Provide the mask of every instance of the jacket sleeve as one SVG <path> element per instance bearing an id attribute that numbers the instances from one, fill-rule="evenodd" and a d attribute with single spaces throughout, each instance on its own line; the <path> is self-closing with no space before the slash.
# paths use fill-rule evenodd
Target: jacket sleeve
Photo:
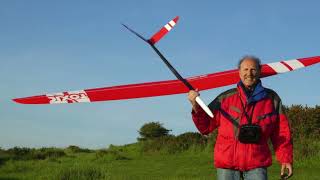
<path id="1" fill-rule="evenodd" d="M 210 133 L 216 128 L 219 126 L 219 121 L 218 121 L 220 114 L 218 109 L 219 105 L 218 99 L 217 98 L 209 104 L 209 107 L 210 109 L 213 113 L 214 117 L 212 118 L 206 114 L 204 110 L 201 108 L 198 109 L 196 113 L 193 109 L 192 112 L 192 118 L 195 125 L 201 134 L 206 135 Z"/>
<path id="2" fill-rule="evenodd" d="M 275 152 L 276 157 L 279 162 L 282 163 L 292 163 L 293 161 L 293 145 L 290 128 L 289 124 L 288 119 L 283 110 L 283 106 L 282 105 L 281 100 L 279 100 L 278 105 L 276 109 L 278 115 L 278 119 L 275 125 L 275 129 L 271 135 L 271 139 Z"/>

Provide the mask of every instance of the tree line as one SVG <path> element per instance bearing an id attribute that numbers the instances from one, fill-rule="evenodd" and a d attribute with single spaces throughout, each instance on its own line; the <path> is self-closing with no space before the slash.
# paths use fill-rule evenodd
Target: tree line
<path id="1" fill-rule="evenodd" d="M 312 138 L 319 137 L 320 133 L 320 106 L 311 107 L 299 105 L 293 105 L 291 106 L 285 106 L 284 108 L 287 115 L 289 119 L 290 127 L 291 125 L 292 134 L 294 138 Z M 152 140 L 158 138 L 168 136 L 173 136 L 169 134 L 170 130 L 166 128 L 159 122 L 152 122 L 144 124 L 139 131 L 140 137 L 138 137 L 138 141 Z"/>
<path id="2" fill-rule="evenodd" d="M 203 136 L 197 132 L 188 132 L 178 135 L 169 134 L 171 130 L 166 128 L 159 122 L 150 122 L 143 125 L 138 131 L 139 135 L 137 144 L 142 154 L 143 153 L 167 153 L 171 154 L 178 153 L 192 149 L 198 151 L 212 151 L 213 143 L 214 145 L 217 131 L 208 136 Z M 299 105 L 293 105 L 291 106 L 285 106 L 285 111 L 288 117 L 292 132 L 294 144 L 295 157 L 296 159 L 316 156 L 320 155 L 319 151 L 320 147 L 319 134 L 320 136 L 320 106 L 311 107 Z M 0 165 L 9 159 L 22 160 L 55 158 L 64 156 L 68 153 L 77 153 L 82 152 L 87 153 L 96 152 L 99 156 L 100 151 L 95 151 L 87 149 L 82 149 L 76 146 L 70 146 L 65 149 L 55 148 L 44 148 L 38 149 L 30 148 L 16 147 L 5 150 L 0 148 Z"/>
<path id="3" fill-rule="evenodd" d="M 138 142 L 142 144 L 142 152 L 158 152 L 160 151 L 168 153 L 176 153 L 184 151 L 194 147 L 199 150 L 207 148 L 208 149 L 212 148 L 212 145 L 215 143 L 216 131 L 208 136 L 203 136 L 197 132 L 188 132 L 175 136 L 170 134 L 170 130 L 166 128 L 159 122 L 151 122 L 143 125 L 138 132 L 140 136 L 137 138 Z M 320 133 L 320 106 L 311 107 L 299 105 L 293 105 L 289 106 L 285 106 L 284 109 L 288 117 L 291 128 L 293 140 L 295 145 L 295 153 L 297 158 L 301 157 L 312 156 L 318 153 L 319 145 L 318 141 Z"/>

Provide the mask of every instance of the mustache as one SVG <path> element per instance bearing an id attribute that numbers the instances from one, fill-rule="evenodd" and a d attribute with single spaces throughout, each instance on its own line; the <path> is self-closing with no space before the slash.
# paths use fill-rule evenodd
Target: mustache
<path id="1" fill-rule="evenodd" d="M 251 79 L 256 78 L 257 78 L 257 76 L 243 76 L 246 78 L 253 78 Z"/>

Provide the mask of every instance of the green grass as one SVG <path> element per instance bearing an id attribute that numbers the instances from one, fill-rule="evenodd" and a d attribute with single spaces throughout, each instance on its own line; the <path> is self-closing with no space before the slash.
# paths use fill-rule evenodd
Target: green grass
<path id="1" fill-rule="evenodd" d="M 216 171 L 213 167 L 212 154 L 212 147 L 202 150 L 195 148 L 190 149 L 181 153 L 174 154 L 170 154 L 163 152 L 157 152 L 145 154 L 141 153 L 141 147 L 137 144 L 133 144 L 119 147 L 112 146 L 108 149 L 84 152 L 66 152 L 66 155 L 61 157 L 48 157 L 45 159 L 26 159 L 20 160 L 15 159 L 7 160 L 0 165 L 0 180 L 9 179 L 7 180 L 24 179 L 59 179 L 63 180 L 112 179 L 130 180 L 139 179 L 170 179 L 174 180 L 197 179 L 216 179 Z M 302 180 L 315 180 L 320 178 L 320 157 L 318 152 L 311 157 L 303 158 L 297 158 L 294 165 L 294 175 L 291 179 Z M 274 165 L 268 169 L 269 175 L 269 179 L 279 179 L 280 167 L 274 160 Z"/>

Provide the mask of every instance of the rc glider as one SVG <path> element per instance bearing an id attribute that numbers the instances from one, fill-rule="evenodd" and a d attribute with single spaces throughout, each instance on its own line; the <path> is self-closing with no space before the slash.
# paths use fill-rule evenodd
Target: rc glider
<path id="1" fill-rule="evenodd" d="M 33 96 L 13 99 L 13 101 L 23 104 L 52 104 L 69 103 L 92 102 L 118 100 L 149 97 L 186 93 L 190 90 L 197 88 L 199 91 L 211 89 L 225 86 L 237 83 L 240 79 L 239 78 L 238 70 L 236 69 L 192 77 L 184 79 L 171 65 L 155 46 L 156 43 L 160 40 L 175 26 L 179 19 L 178 15 L 164 26 L 148 40 L 125 25 L 126 28 L 150 45 L 179 80 L 171 80 L 124 85 L 115 86 L 74 91 L 70 91 Z M 261 78 L 262 78 L 292 71 L 319 63 L 320 61 L 320 56 L 314 56 L 316 57 L 311 57 L 278 61 L 273 63 L 263 64 L 261 70 Z M 197 101 L 210 117 L 212 114 L 199 97 Z"/>

